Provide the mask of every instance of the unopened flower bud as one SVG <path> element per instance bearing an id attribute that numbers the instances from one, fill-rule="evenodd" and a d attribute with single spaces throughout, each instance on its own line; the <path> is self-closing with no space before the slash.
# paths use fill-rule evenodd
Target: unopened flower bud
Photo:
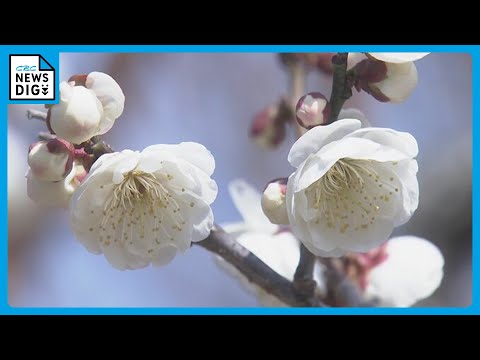
<path id="1" fill-rule="evenodd" d="M 26 175 L 27 181 L 27 193 L 31 200 L 32 200 L 39 205 L 47 207 L 59 207 L 66 208 L 74 191 L 78 188 L 82 180 L 87 175 L 83 165 L 74 163 L 74 164 L 69 174 L 62 181 L 52 182 L 39 180 L 33 173 L 31 168 Z"/>
<path id="2" fill-rule="evenodd" d="M 104 73 L 98 72 L 93 72 L 88 74 L 78 74 L 73 76 L 67 81 L 60 84 L 61 99 L 59 104 L 50 107 L 47 119 L 47 124 L 51 132 L 73 143 L 78 144 L 88 140 L 94 136 L 101 135 L 105 133 L 111 129 L 115 121 L 123 113 L 125 97 L 118 83 L 110 76 Z"/>
<path id="3" fill-rule="evenodd" d="M 328 101 L 322 93 L 318 92 L 313 92 L 305 95 L 300 98 L 296 106 L 296 118 L 299 125 L 307 129 L 310 129 L 316 126 L 325 124 L 328 120 L 330 115 L 330 105 Z"/>
<path id="4" fill-rule="evenodd" d="M 49 126 L 55 134 L 75 144 L 79 144 L 88 140 L 97 134 L 103 114 L 103 108 L 101 103 L 93 91 L 81 86 L 72 86 L 73 83 L 62 82 L 60 85 L 60 103 L 52 106 L 49 110 L 50 113 L 48 118 Z"/>
<path id="5" fill-rule="evenodd" d="M 360 62 L 355 68 L 357 79 L 356 88 L 364 90 L 379 101 L 384 102 L 400 103 L 408 97 L 416 86 L 418 79 L 416 67 L 413 62 L 395 63 L 389 63 L 371 59 L 367 59 Z"/>
<path id="6" fill-rule="evenodd" d="M 264 213 L 273 224 L 282 224 L 286 225 L 290 223 L 289 222 L 287 213 L 286 208 L 286 202 L 287 178 L 275 180 L 269 183 L 263 193 L 261 201 L 262 208 Z"/>
<path id="7" fill-rule="evenodd" d="M 32 174 L 39 180 L 46 181 L 50 181 L 54 182 L 63 180 L 72 170 L 74 157 L 74 146 L 63 139 L 55 138 L 54 139 L 41 141 L 35 143 L 30 146 L 28 157 L 28 163 L 31 169 Z"/>
<path id="8" fill-rule="evenodd" d="M 250 132 L 251 138 L 261 147 L 267 149 L 272 149 L 280 145 L 285 138 L 286 134 L 286 124 L 291 118 L 291 112 L 286 101 L 283 100 L 279 103 L 270 105 L 255 116 L 251 125 Z"/>

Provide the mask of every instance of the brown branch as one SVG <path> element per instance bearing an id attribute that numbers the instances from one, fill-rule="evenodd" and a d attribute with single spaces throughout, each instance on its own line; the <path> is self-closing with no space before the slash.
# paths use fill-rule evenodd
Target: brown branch
<path id="1" fill-rule="evenodd" d="M 315 289 L 317 285 L 313 277 L 313 273 L 316 260 L 315 255 L 310 252 L 302 243 L 300 249 L 300 257 L 299 262 L 294 275 L 294 280 L 293 284 L 297 291 L 303 296 L 308 299 L 313 297 L 315 293 Z"/>
<path id="2" fill-rule="evenodd" d="M 347 67 L 348 53 L 339 53 L 332 57 L 333 73 L 332 91 L 330 98 L 330 104 L 331 108 L 330 117 L 328 123 L 331 123 L 337 120 L 340 112 L 346 100 L 352 96 L 352 90 L 353 82 L 347 75 Z"/>
<path id="3" fill-rule="evenodd" d="M 317 298 L 311 297 L 307 298 L 299 291 L 295 287 L 291 282 L 274 271 L 251 252 L 236 241 L 228 234 L 216 225 L 208 237 L 205 240 L 195 243 L 220 256 L 226 261 L 234 266 L 250 281 L 276 297 L 283 302 L 291 306 L 302 307 L 308 306 L 317 307 L 323 307 L 326 305 Z"/>
<path id="4" fill-rule="evenodd" d="M 356 285 L 340 270 L 335 265 L 333 259 L 321 258 L 319 256 L 318 260 L 326 267 L 324 274 L 326 282 L 328 295 L 328 299 L 326 299 L 326 303 L 331 306 L 340 307 L 374 307 L 377 305 L 377 301 L 373 300 L 365 300 L 365 299 L 357 285 Z"/>

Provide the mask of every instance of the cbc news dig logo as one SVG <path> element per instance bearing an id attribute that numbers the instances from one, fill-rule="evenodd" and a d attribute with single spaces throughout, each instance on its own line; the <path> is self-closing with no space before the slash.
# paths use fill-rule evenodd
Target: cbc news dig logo
<path id="1" fill-rule="evenodd" d="M 40 54 L 10 54 L 10 100 L 55 100 L 55 70 Z"/>

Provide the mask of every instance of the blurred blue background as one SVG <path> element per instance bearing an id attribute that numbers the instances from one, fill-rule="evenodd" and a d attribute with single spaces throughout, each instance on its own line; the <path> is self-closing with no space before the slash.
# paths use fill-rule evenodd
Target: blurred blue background
<path id="1" fill-rule="evenodd" d="M 146 54 L 86 54 L 65 53 L 60 56 L 60 80 L 67 80 L 72 74 L 102 71 L 114 76 L 126 95 L 125 111 L 105 138 L 116 150 L 129 149 L 140 150 L 151 144 L 195 141 L 204 144 L 216 157 L 216 169 L 213 176 L 219 186 L 219 194 L 213 205 L 216 223 L 241 220 L 226 190 L 228 182 L 241 176 L 260 189 L 272 178 L 289 175 L 292 170 L 285 158 L 294 139 L 294 131 L 290 131 L 285 142 L 275 151 L 263 151 L 248 138 L 248 130 L 252 118 L 256 113 L 288 92 L 288 79 L 274 53 L 208 54 L 172 53 Z M 40 121 L 26 119 L 26 108 L 43 109 L 39 106 L 9 105 L 9 303 L 13 306 L 58 307 L 107 307 L 258 306 L 254 297 L 244 291 L 238 282 L 217 268 L 210 254 L 203 249 L 194 247 L 184 255 L 179 256 L 167 267 L 122 272 L 111 267 L 104 258 L 87 252 L 69 230 L 66 212 L 59 210 L 46 211 L 38 208 L 27 198 L 24 175 L 28 167 L 26 162 L 28 145 L 35 140 L 38 132 L 46 130 Z M 418 140 L 420 151 L 418 158 L 419 165 L 420 205 L 415 215 L 409 223 L 395 230 L 394 235 L 411 234 L 427 238 L 440 247 L 445 257 L 445 276 L 441 286 L 432 297 L 417 306 L 467 306 L 471 303 L 472 113 L 472 63 L 469 55 L 434 53 L 417 62 L 419 82 L 411 97 L 401 104 L 382 104 L 363 93 L 355 93 L 346 106 L 356 106 L 365 113 L 373 126 L 389 127 L 412 133 Z M 320 91 L 329 96 L 331 77 L 317 73 L 310 73 L 307 84 L 307 91 Z"/>

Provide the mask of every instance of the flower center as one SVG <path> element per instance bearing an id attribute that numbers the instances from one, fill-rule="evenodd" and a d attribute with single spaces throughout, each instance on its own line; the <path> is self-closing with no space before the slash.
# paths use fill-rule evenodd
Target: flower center
<path id="1" fill-rule="evenodd" d="M 360 160 L 345 158 L 339 160 L 329 169 L 325 175 L 307 188 L 306 193 L 310 203 L 315 211 L 314 218 L 316 224 L 322 223 L 331 229 L 337 230 L 341 233 L 364 230 L 375 223 L 380 212 L 388 212 L 393 211 L 392 197 L 399 195 L 399 185 L 397 177 L 381 163 L 371 160 Z M 397 165 L 393 161 L 390 165 Z"/>
<path id="2" fill-rule="evenodd" d="M 151 255 L 162 246 L 173 243 L 175 239 L 183 230 L 186 223 L 182 213 L 182 208 L 169 191 L 173 186 L 164 186 L 163 182 L 152 174 L 134 170 L 124 175 L 123 181 L 115 186 L 103 210 L 103 216 L 100 226 L 100 236 L 99 240 L 103 245 L 108 246 L 113 242 L 125 245 L 146 256 Z M 161 179 L 167 182 L 174 178 L 171 174 L 162 174 Z"/>

